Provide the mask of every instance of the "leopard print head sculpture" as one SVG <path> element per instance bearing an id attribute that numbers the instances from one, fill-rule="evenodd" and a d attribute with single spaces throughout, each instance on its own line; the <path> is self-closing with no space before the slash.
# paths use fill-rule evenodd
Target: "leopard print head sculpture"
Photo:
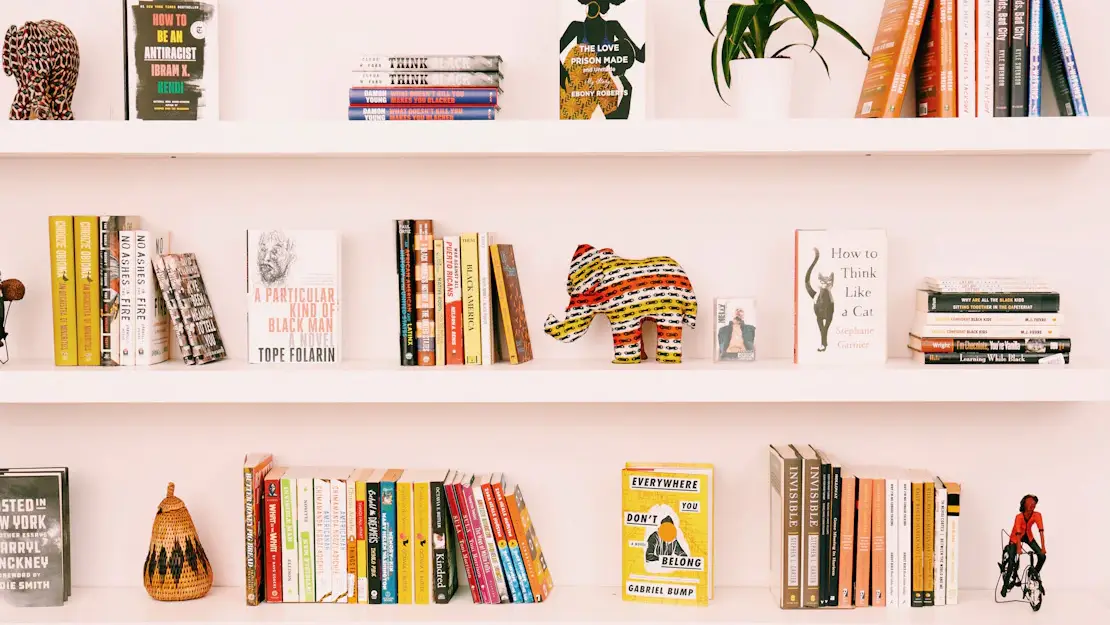
<path id="1" fill-rule="evenodd" d="M 10 120 L 73 120 L 72 103 L 79 67 L 79 53 L 77 41 L 71 30 L 62 23 L 50 20 L 27 22 L 22 27 L 11 25 L 5 33 L 2 57 L 3 72 L 17 80 L 17 90 L 9 114 Z"/>

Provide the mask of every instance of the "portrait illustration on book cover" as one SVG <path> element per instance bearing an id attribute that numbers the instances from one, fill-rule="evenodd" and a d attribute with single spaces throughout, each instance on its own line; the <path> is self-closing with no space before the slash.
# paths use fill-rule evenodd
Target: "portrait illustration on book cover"
<path id="1" fill-rule="evenodd" d="M 646 0 L 560 0 L 566 27 L 560 38 L 560 119 L 589 120 L 600 112 L 600 118 L 610 120 L 644 119 L 646 109 L 644 93 L 633 96 L 634 88 L 644 90 L 645 58 Z"/>
<path id="2" fill-rule="evenodd" d="M 1022 497 L 1010 531 L 1002 530 L 1001 534 L 1003 541 L 1001 560 L 997 563 L 1000 572 L 996 590 L 995 601 L 1000 603 L 1018 601 L 1028 603 L 1035 612 L 1040 609 L 1046 592 L 1042 580 L 1042 571 L 1047 555 L 1047 541 L 1041 512 L 1037 511 L 1039 499 L 1035 494 L 1027 494 Z M 1021 596 L 1008 595 L 1015 590 L 1020 590 Z M 1034 526 L 1039 537 L 1034 534 Z"/>
<path id="3" fill-rule="evenodd" d="M 715 302 L 715 343 L 714 359 L 720 361 L 754 361 L 756 357 L 756 301 L 751 298 L 728 297 L 730 298 L 717 298 Z"/>

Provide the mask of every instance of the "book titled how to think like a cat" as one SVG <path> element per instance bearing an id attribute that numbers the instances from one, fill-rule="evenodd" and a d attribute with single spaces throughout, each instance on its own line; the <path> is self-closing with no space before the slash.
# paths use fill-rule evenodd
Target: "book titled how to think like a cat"
<path id="1" fill-rule="evenodd" d="M 795 230 L 794 363 L 863 364 L 885 362 L 887 357 L 887 241 L 885 231 L 880 229 L 854 230 Z"/>

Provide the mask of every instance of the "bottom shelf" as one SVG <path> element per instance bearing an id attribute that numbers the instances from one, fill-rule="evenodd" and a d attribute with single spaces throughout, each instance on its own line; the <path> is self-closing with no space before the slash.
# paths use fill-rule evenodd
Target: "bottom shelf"
<path id="1" fill-rule="evenodd" d="M 200 601 L 161 604 L 149 598 L 141 588 L 129 589 L 77 588 L 68 604 L 60 608 L 10 608 L 0 602 L 0 622 L 7 624 L 58 623 L 174 623 L 219 624 L 275 623 L 290 624 L 371 622 L 380 623 L 588 623 L 611 622 L 644 624 L 723 623 L 746 625 L 781 623 L 823 625 L 829 623 L 871 624 L 890 623 L 930 623 L 958 625 L 1018 625 L 1022 623 L 1057 623 L 1071 625 L 1100 625 L 1110 622 L 1110 608 L 1093 593 L 1063 592 L 1046 596 L 1041 611 L 1035 614 L 1025 603 L 995 604 L 990 591 L 964 591 L 958 606 L 906 609 L 872 608 L 849 610 L 778 610 L 774 605 L 767 589 L 721 588 L 708 608 L 649 605 L 622 602 L 618 587 L 556 587 L 550 599 L 543 604 L 502 606 L 472 604 L 464 587 L 449 606 L 377 606 L 293 604 L 265 604 L 255 607 L 246 606 L 241 588 L 216 588 Z"/>

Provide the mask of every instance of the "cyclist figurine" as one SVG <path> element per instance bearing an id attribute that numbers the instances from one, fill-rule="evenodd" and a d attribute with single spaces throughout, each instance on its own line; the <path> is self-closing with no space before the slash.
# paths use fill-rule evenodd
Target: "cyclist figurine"
<path id="1" fill-rule="evenodd" d="M 1021 543 L 1028 545 L 1032 553 L 1032 565 L 1030 571 L 1030 577 L 1038 582 L 1041 588 L 1041 593 L 1045 593 L 1040 577 L 1041 570 L 1045 562 L 1047 550 L 1047 542 L 1041 514 L 1035 510 L 1039 499 L 1035 495 L 1027 494 L 1022 499 L 1008 541 L 1003 551 L 1003 559 L 999 565 L 1004 575 L 1008 566 L 1009 578 L 1004 580 L 1004 591 L 1016 586 L 1020 583 L 1017 578 Z M 1041 544 L 1034 538 L 1033 531 L 1034 524 L 1039 531 Z"/>

